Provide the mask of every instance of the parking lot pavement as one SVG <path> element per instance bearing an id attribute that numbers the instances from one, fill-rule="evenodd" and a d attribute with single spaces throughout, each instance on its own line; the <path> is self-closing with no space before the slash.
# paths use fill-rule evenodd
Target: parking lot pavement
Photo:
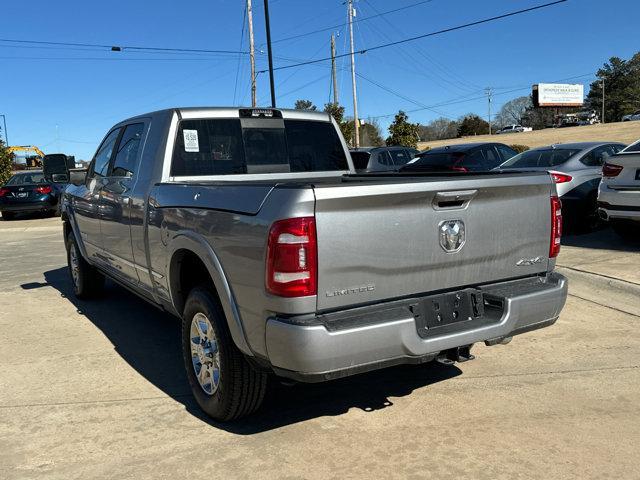
<path id="1" fill-rule="evenodd" d="M 204 418 L 191 399 L 182 369 L 176 321 L 112 285 L 101 300 L 80 303 L 71 296 L 59 223 L 46 221 L 47 230 L 15 230 L 0 228 L 0 466 L 0 479 L 143 478 L 412 478 L 462 477 L 475 479 L 640 478 L 640 460 L 636 449 L 640 442 L 640 336 L 637 332 L 640 315 L 615 301 L 620 290 L 605 277 L 621 268 L 607 264 L 608 231 L 599 232 L 592 238 L 568 238 L 558 262 L 574 274 L 567 306 L 555 326 L 518 337 L 508 346 L 474 347 L 477 360 L 451 367 L 429 365 L 393 368 L 320 385 L 273 386 L 264 408 L 255 416 L 231 425 L 218 425 Z M 632 246 L 618 246 L 610 262 L 621 263 L 619 255 L 639 255 Z M 593 289 L 592 276 L 600 280 L 597 300 L 572 293 Z M 631 271 L 614 280 L 633 289 Z"/>

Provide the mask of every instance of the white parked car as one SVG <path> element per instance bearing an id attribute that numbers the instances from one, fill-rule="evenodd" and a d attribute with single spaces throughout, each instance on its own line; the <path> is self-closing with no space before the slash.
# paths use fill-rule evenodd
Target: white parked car
<path id="1" fill-rule="evenodd" d="M 496 132 L 496 134 L 516 133 L 533 131 L 531 127 L 523 127 L 522 125 L 518 125 L 514 124 L 515 125 L 509 125 L 504 127 Z"/>
<path id="2" fill-rule="evenodd" d="M 640 120 L 640 110 L 638 110 L 634 112 L 634 113 L 626 115 L 623 116 L 622 119 L 623 122 L 628 121 L 635 121 Z"/>
<path id="3" fill-rule="evenodd" d="M 598 207 L 601 218 L 610 222 L 615 231 L 622 236 L 631 240 L 640 241 L 640 140 L 615 155 L 609 157 L 603 167 L 603 177 L 599 187 L 598 198 Z"/>

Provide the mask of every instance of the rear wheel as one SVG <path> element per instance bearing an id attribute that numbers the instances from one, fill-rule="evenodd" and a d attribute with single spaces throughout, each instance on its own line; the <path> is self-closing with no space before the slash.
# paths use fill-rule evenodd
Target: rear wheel
<path id="1" fill-rule="evenodd" d="M 82 256 L 76 241 L 72 233 L 67 236 L 67 254 L 68 266 L 74 290 L 75 297 L 82 299 L 91 298 L 97 296 L 103 289 L 105 278 L 97 269 L 89 264 Z"/>
<path id="2" fill-rule="evenodd" d="M 597 229 L 601 224 L 601 220 L 598 211 L 597 195 L 597 191 L 590 193 L 585 202 L 584 208 L 584 212 L 581 226 L 584 231 L 590 232 Z"/>
<path id="3" fill-rule="evenodd" d="M 3 220 L 8 221 L 13 220 L 15 217 L 15 213 L 11 212 L 7 212 L 3 211 L 4 212 L 1 212 Z"/>
<path id="4" fill-rule="evenodd" d="M 611 220 L 611 224 L 614 231 L 620 236 L 627 240 L 636 242 L 640 243 L 640 222 L 629 220 Z"/>
<path id="5" fill-rule="evenodd" d="M 227 421 L 243 417 L 252 413 L 258 409 L 263 401 L 267 383 L 267 374 L 258 370 L 252 366 L 234 344 L 227 327 L 224 314 L 217 300 L 211 291 L 205 287 L 196 287 L 189 294 L 184 311 L 182 325 L 182 346 L 184 363 L 191 390 L 199 406 L 210 416 L 219 421 Z"/>

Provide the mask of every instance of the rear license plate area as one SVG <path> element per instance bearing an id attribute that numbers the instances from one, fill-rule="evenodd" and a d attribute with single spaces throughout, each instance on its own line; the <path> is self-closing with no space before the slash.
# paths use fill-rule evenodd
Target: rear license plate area
<path id="1" fill-rule="evenodd" d="M 26 192 L 21 192 L 16 194 L 17 198 L 26 198 L 28 195 L 28 193 Z"/>
<path id="2" fill-rule="evenodd" d="M 412 307 L 418 333 L 422 337 L 447 333 L 470 327 L 464 323 L 469 322 L 480 321 L 484 315 L 484 301 L 482 292 L 475 289 L 467 289 L 459 291 L 426 297 Z"/>

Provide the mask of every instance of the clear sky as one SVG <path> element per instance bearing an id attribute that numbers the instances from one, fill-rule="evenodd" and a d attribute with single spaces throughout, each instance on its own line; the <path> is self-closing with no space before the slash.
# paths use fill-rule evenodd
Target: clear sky
<path id="1" fill-rule="evenodd" d="M 377 117 L 385 130 L 396 111 L 430 107 L 409 114 L 412 121 L 426 122 L 441 115 L 455 118 L 470 111 L 486 116 L 487 103 L 483 96 L 484 87 L 494 88 L 494 112 L 507 100 L 528 93 L 532 83 L 560 81 L 589 84 L 598 68 L 613 55 L 627 59 L 640 49 L 638 27 L 640 0 L 571 0 L 557 6 L 356 56 L 360 117 Z M 113 52 L 109 49 L 18 44 L 0 41 L 0 114 L 5 114 L 10 145 L 34 144 L 48 153 L 59 151 L 89 160 L 111 124 L 133 115 L 172 106 L 218 106 L 250 104 L 248 56 L 192 53 L 161 53 L 131 50 Z M 138 0 L 87 1 L 9 0 L 2 3 L 0 39 L 47 41 L 109 45 L 248 51 L 246 30 L 242 35 L 245 0 L 142 1 Z M 431 0 L 356 0 L 357 22 L 353 25 L 357 50 L 545 3 L 550 0 Z M 338 34 L 337 45 L 338 55 L 347 51 L 346 7 L 341 0 L 271 0 L 270 7 L 275 66 L 328 56 L 330 31 Z M 325 63 L 277 71 L 275 81 L 279 107 L 292 107 L 297 98 L 308 98 L 320 107 L 330 100 L 330 63 Z M 267 67 L 262 0 L 253 0 L 258 69 Z M 339 59 L 339 96 L 349 115 L 353 110 L 347 58 Z M 268 77 L 261 73 L 258 80 L 258 99 L 263 106 L 269 104 Z M 285 38 L 331 27 L 335 28 L 287 40 Z M 393 9 L 402 9 L 385 15 L 375 16 Z"/>

